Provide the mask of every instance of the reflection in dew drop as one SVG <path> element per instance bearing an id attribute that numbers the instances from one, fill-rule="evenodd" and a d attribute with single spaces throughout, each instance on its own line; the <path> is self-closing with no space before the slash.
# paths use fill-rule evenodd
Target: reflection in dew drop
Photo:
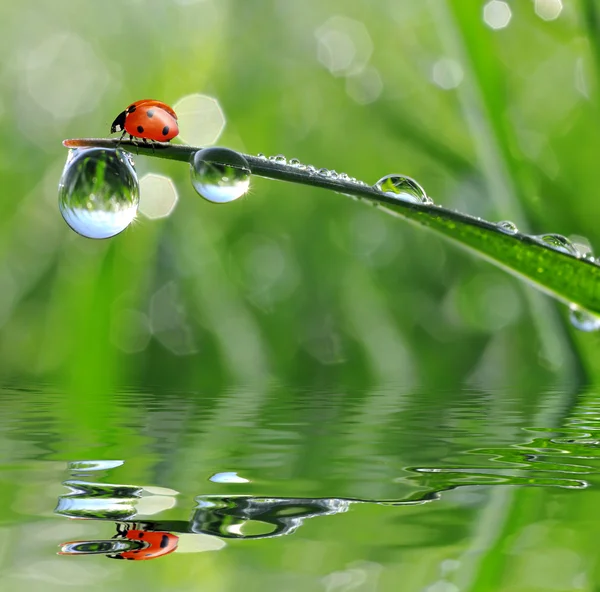
<path id="1" fill-rule="evenodd" d="M 544 244 L 555 250 L 568 254 L 577 258 L 581 258 L 581 255 L 570 240 L 563 236 L 562 235 L 550 233 L 551 234 L 534 235 L 530 237 Z"/>
<path id="2" fill-rule="evenodd" d="M 497 223 L 498 229 L 506 234 L 513 235 L 518 233 L 518 229 L 516 225 L 511 221 L 506 220 Z"/>
<path id="3" fill-rule="evenodd" d="M 575 305 L 571 305 L 570 308 L 569 318 L 572 325 L 577 329 L 586 332 L 592 332 L 600 330 L 600 318 L 580 308 Z"/>
<path id="4" fill-rule="evenodd" d="M 428 197 L 423 189 L 416 181 L 409 177 L 401 175 L 392 174 L 383 177 L 373 186 L 386 195 L 408 202 L 423 204 L 432 203 L 432 201 L 427 201 Z"/>
<path id="5" fill-rule="evenodd" d="M 72 542 L 63 543 L 60 548 L 59 555 L 71 555 L 116 554 L 128 551 L 133 551 L 139 549 L 143 549 L 146 544 L 142 541 L 138 541 L 130 539 L 113 539 L 109 540 L 72 541 Z"/>
<path id="6" fill-rule="evenodd" d="M 123 231 L 135 218 L 139 202 L 139 185 L 135 171 L 127 155 L 123 151 L 100 148 L 89 148 L 69 155 L 59 183 L 59 207 L 64 219 L 73 230 L 84 237 L 96 239 L 103 239 L 111 237 Z"/>
<path id="7" fill-rule="evenodd" d="M 226 148 L 212 147 L 199 150 L 194 154 L 191 165 L 191 173 L 192 183 L 197 192 L 206 199 L 214 203 L 225 203 L 233 201 L 244 195 L 248 191 L 250 180 L 250 168 L 246 159 L 239 153 Z"/>
<path id="8" fill-rule="evenodd" d="M 249 480 L 239 476 L 236 472 L 222 472 L 212 475 L 209 480 L 216 483 L 249 483 Z"/>

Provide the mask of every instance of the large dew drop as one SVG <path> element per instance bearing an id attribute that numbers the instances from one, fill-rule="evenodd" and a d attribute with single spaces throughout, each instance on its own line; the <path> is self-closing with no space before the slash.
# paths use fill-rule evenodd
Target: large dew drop
<path id="1" fill-rule="evenodd" d="M 250 180 L 250 168 L 246 159 L 239 153 L 226 148 L 212 147 L 197 151 L 194 155 L 191 165 L 191 178 L 193 186 L 200 196 L 214 203 L 225 203 L 233 201 L 241 197 L 248 191 Z"/>
<path id="2" fill-rule="evenodd" d="M 429 204 L 433 203 L 424 190 L 414 179 L 403 175 L 392 174 L 383 177 L 373 186 L 386 195 L 393 197 L 400 200 L 412 203 L 425 204 Z"/>
<path id="3" fill-rule="evenodd" d="M 73 230 L 84 237 L 96 239 L 105 239 L 121 233 L 135 218 L 139 202 L 139 187 L 136 174 L 128 155 L 122 151 L 102 148 L 90 148 L 72 151 L 69 155 L 59 183 L 59 208 L 64 219 Z"/>

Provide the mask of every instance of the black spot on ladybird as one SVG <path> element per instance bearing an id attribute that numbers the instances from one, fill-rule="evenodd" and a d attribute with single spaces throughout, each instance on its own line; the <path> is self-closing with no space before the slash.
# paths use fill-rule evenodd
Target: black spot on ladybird
<path id="1" fill-rule="evenodd" d="M 139 534 L 138 532 L 138 538 L 144 538 L 144 534 L 145 534 L 144 532 L 140 532 Z"/>
<path id="2" fill-rule="evenodd" d="M 127 113 L 132 113 L 136 111 L 137 107 L 134 105 L 128 106 Z"/>
<path id="3" fill-rule="evenodd" d="M 144 131 L 143 125 L 142 127 L 141 125 L 137 127 L 137 130 L 139 133 L 143 133 Z"/>
<path id="4" fill-rule="evenodd" d="M 160 548 L 164 548 L 168 546 L 169 540 L 168 536 L 164 535 L 161 537 Z"/>
<path id="5" fill-rule="evenodd" d="M 154 110 L 151 109 L 147 111 L 146 114 L 148 118 L 152 118 L 154 115 Z"/>
<path id="6" fill-rule="evenodd" d="M 169 126 L 164 126 L 163 131 L 162 129 L 162 133 L 165 137 L 169 132 Z"/>

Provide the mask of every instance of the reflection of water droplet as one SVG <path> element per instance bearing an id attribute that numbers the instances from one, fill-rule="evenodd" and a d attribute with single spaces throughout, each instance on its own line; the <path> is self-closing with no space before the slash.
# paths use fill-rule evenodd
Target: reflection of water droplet
<path id="1" fill-rule="evenodd" d="M 580 254 L 571 241 L 562 235 L 549 233 L 551 234 L 536 235 L 530 237 L 548 246 L 553 249 L 570 255 L 579 258 Z"/>
<path id="2" fill-rule="evenodd" d="M 246 159 L 239 153 L 226 148 L 211 147 L 200 150 L 195 153 L 191 165 L 191 171 L 192 183 L 197 192 L 206 199 L 214 203 L 226 203 L 237 199 L 246 193 L 249 187 L 250 179 L 250 168 Z"/>
<path id="3" fill-rule="evenodd" d="M 592 332 L 600 330 L 600 318 L 580 308 L 575 305 L 571 305 L 569 317 L 572 324 L 576 329 L 586 332 Z"/>
<path id="4" fill-rule="evenodd" d="M 236 472 L 222 472 L 212 475 L 209 480 L 216 483 L 249 483 L 249 480 L 239 476 Z"/>
<path id="5" fill-rule="evenodd" d="M 383 177 L 373 186 L 386 195 L 405 201 L 413 203 L 427 203 L 427 196 L 423 188 L 413 179 L 409 177 L 401 175 L 392 174 Z"/>
<path id="6" fill-rule="evenodd" d="M 144 548 L 146 544 L 142 541 L 138 541 L 130 539 L 121 539 L 100 540 L 80 541 L 75 541 L 63 543 L 58 554 L 61 555 L 67 555 L 116 554 L 128 551 L 132 551 Z"/>
<path id="7" fill-rule="evenodd" d="M 59 208 L 67 224 L 77 233 L 88 238 L 103 239 L 111 237 L 123 231 L 135 218 L 139 202 L 139 185 L 135 171 L 128 157 L 123 151 L 100 148 L 91 148 L 70 153 L 59 183 Z"/>
<path id="8" fill-rule="evenodd" d="M 506 234 L 513 235 L 518 233 L 518 229 L 516 225 L 511 221 L 506 220 L 497 223 L 498 229 Z"/>
<path id="9" fill-rule="evenodd" d="M 83 472 L 96 471 L 101 471 L 116 468 L 124 464 L 123 460 L 91 460 L 87 461 L 73 461 L 68 464 L 69 469 L 74 472 L 85 471 Z"/>

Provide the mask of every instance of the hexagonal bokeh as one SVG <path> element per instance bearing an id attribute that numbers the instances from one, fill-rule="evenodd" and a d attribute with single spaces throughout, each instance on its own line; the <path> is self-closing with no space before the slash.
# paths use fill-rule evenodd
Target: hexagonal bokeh
<path id="1" fill-rule="evenodd" d="M 183 97 L 172 106 L 177 114 L 180 132 L 179 137 L 184 143 L 201 147 L 213 144 L 218 140 L 225 126 L 226 119 L 217 99 L 202 94 L 194 94 Z"/>
<path id="2" fill-rule="evenodd" d="M 140 181 L 140 201 L 138 211 L 148 218 L 153 219 L 161 218 L 169 216 L 173 210 L 178 200 L 178 196 L 177 191 L 171 179 L 165 176 L 151 173 L 145 175 Z"/>
<path id="3" fill-rule="evenodd" d="M 556 19 L 561 14 L 563 7 L 562 0 L 535 0 L 535 11 L 538 16 L 544 20 L 550 21 Z"/>
<path id="4" fill-rule="evenodd" d="M 483 13 L 483 20 L 491 29 L 501 29 L 507 27 L 512 17 L 512 12 L 509 5 L 505 2 L 501 0 L 492 0 L 484 6 Z"/>

